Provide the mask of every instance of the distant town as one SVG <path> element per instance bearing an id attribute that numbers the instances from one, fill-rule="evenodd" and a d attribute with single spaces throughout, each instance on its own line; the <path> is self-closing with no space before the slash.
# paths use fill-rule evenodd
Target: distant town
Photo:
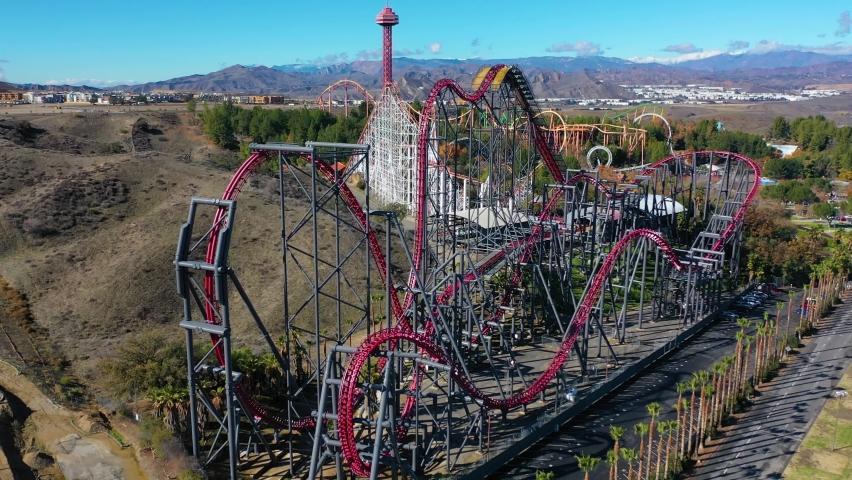
<path id="1" fill-rule="evenodd" d="M 771 101 L 803 101 L 808 99 L 829 97 L 848 93 L 842 90 L 824 89 L 805 89 L 795 93 L 759 93 L 745 92 L 740 89 L 703 85 L 619 85 L 637 97 L 633 99 L 611 98 L 580 99 L 572 98 L 544 98 L 539 101 L 548 104 L 562 104 L 593 107 L 626 106 L 651 102 L 664 105 L 679 104 L 717 104 Z M 102 92 L 98 93 L 70 91 L 66 92 L 10 91 L 0 91 L 0 104 L 14 105 L 29 104 L 60 104 L 127 105 L 186 102 L 190 100 L 216 102 L 230 101 L 236 104 L 257 105 L 286 105 L 293 106 L 314 104 L 310 99 L 295 99 L 280 95 L 253 95 L 238 93 L 178 92 L 133 93 L 121 91 Z M 344 99 L 332 99 L 331 106 L 344 107 Z M 363 100 L 348 99 L 348 105 L 359 105 Z"/>

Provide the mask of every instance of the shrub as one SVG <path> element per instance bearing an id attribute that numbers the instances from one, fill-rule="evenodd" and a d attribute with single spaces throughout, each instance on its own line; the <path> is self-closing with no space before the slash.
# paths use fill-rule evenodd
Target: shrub
<path id="1" fill-rule="evenodd" d="M 404 205 L 400 203 L 391 203 L 386 206 L 386 209 L 396 214 L 399 221 L 401 221 L 407 216 L 408 212 L 408 208 Z"/>
<path id="2" fill-rule="evenodd" d="M 140 425 L 139 435 L 140 443 L 143 448 L 151 448 L 154 452 L 155 456 L 161 457 L 169 445 L 170 441 L 175 440 L 170 431 L 166 429 L 161 420 L 151 417 L 146 416 L 142 421 Z"/>
<path id="3" fill-rule="evenodd" d="M 178 475 L 178 480 L 204 480 L 203 474 L 195 470 L 184 470 Z"/>

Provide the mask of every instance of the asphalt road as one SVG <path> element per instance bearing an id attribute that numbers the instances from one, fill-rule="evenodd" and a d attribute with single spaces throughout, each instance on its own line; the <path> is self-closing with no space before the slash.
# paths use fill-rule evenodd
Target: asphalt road
<path id="1" fill-rule="evenodd" d="M 605 458 L 607 450 L 613 448 L 614 443 L 609 434 L 609 425 L 624 427 L 627 433 L 620 443 L 624 446 L 638 449 L 639 441 L 632 428 L 636 423 L 649 421 L 646 405 L 652 402 L 659 402 L 663 411 L 658 420 L 676 420 L 676 412 L 673 407 L 677 400 L 676 383 L 692 378 L 692 373 L 708 368 L 720 358 L 734 353 L 736 345 L 735 333 L 739 328 L 735 322 L 722 320 L 714 323 L 701 334 L 685 343 L 677 350 L 594 405 L 581 415 L 561 427 L 558 433 L 552 434 L 499 470 L 489 478 L 534 478 L 536 470 L 551 471 L 556 479 L 583 479 L 583 473 L 579 470 L 575 455 L 582 453 Z M 755 321 L 762 320 L 764 311 L 768 311 L 774 317 L 776 313 L 775 302 L 790 300 L 785 290 L 766 300 L 764 307 L 759 307 L 745 316 Z M 604 480 L 609 478 L 607 466 L 602 461 L 590 478 Z M 619 465 L 624 471 L 620 476 L 627 477 L 626 464 L 622 459 Z M 786 323 L 786 307 L 782 312 L 782 322 Z M 801 292 L 797 291 L 796 301 L 801 303 Z M 793 324 L 797 320 L 794 312 Z"/>
<path id="2" fill-rule="evenodd" d="M 826 320 L 805 349 L 791 359 L 787 365 L 771 383 L 760 388 L 761 392 L 734 430 L 730 431 L 716 452 L 695 469 L 690 478 L 697 479 L 738 478 L 756 478 L 779 479 L 809 429 L 828 399 L 848 366 L 852 355 L 852 311 L 842 304 L 830 318 Z"/>

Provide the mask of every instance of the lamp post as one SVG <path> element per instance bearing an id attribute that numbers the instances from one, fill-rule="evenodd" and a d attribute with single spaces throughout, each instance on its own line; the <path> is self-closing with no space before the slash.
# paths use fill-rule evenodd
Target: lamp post
<path id="1" fill-rule="evenodd" d="M 840 401 L 838 408 L 839 409 L 842 407 L 842 401 L 849 393 L 845 390 L 837 390 L 833 392 L 833 396 Z M 839 418 L 839 410 L 835 417 L 835 423 L 834 436 L 832 444 L 832 451 L 834 451 L 836 446 L 836 441 L 837 433 Z"/>

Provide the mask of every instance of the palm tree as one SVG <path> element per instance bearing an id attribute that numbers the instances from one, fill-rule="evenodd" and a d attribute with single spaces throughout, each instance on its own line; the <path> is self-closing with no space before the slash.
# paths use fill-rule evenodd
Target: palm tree
<path id="1" fill-rule="evenodd" d="M 721 379 L 723 372 L 723 367 L 720 361 L 712 364 L 710 369 L 713 374 L 712 385 L 718 393 L 721 389 Z M 710 414 L 709 417 L 709 424 L 714 425 L 716 424 L 716 418 L 718 414 L 718 395 L 715 395 L 710 398 L 711 403 L 709 409 Z"/>
<path id="2" fill-rule="evenodd" d="M 576 454 L 575 457 L 577 459 L 579 468 L 585 473 L 584 479 L 589 480 L 589 473 L 594 470 L 597 466 L 601 459 L 598 457 L 593 457 L 587 454 L 582 454 L 578 456 Z"/>
<path id="3" fill-rule="evenodd" d="M 280 383 L 279 380 L 279 376 L 281 369 L 277 359 L 272 353 L 263 354 L 259 359 L 259 368 L 262 373 L 270 391 L 277 392 Z"/>
<path id="4" fill-rule="evenodd" d="M 677 431 L 679 425 L 679 421 L 672 421 L 674 420 L 666 422 L 667 426 L 668 438 L 666 448 L 665 461 L 664 465 L 667 473 L 670 468 L 670 464 L 669 463 L 670 459 L 670 455 L 672 447 L 672 438 L 673 434 Z"/>
<path id="5" fill-rule="evenodd" d="M 737 395 L 735 390 L 737 366 L 737 359 L 736 355 L 731 355 L 727 357 L 729 370 L 728 377 L 728 392 L 727 394 L 729 399 L 728 404 L 728 411 L 733 413 Z"/>
<path id="6" fill-rule="evenodd" d="M 710 373 L 706 371 L 702 370 L 693 374 L 695 378 L 700 386 L 699 403 L 699 410 L 698 423 L 696 424 L 698 444 L 696 448 L 704 448 L 704 440 L 703 436 L 704 430 L 704 426 L 706 422 L 705 407 L 706 402 L 705 392 L 707 388 L 707 384 L 710 379 Z"/>
<path id="7" fill-rule="evenodd" d="M 737 341 L 735 352 L 735 364 L 734 369 L 733 382 L 736 386 L 736 390 L 738 391 L 742 382 L 741 380 L 742 370 L 742 358 L 743 342 L 746 336 L 746 334 L 742 331 L 735 332 L 735 337 Z"/>
<path id="8" fill-rule="evenodd" d="M 716 395 L 717 391 L 713 385 L 708 385 L 705 389 L 704 393 L 706 397 L 710 400 L 707 407 L 708 411 L 704 415 L 704 421 L 702 427 L 701 447 L 705 448 L 706 439 L 710 436 L 710 432 L 708 432 L 709 427 L 712 426 L 709 409 L 709 405 L 712 404 L 712 398 Z"/>
<path id="9" fill-rule="evenodd" d="M 655 421 L 661 412 L 661 408 L 659 402 L 652 402 L 646 406 L 648 413 L 651 417 L 649 428 L 649 451 L 646 468 L 646 470 L 650 475 L 651 466 L 651 462 L 653 455 L 653 440 L 655 428 Z"/>
<path id="10" fill-rule="evenodd" d="M 633 463 L 637 457 L 637 450 L 632 448 L 622 448 L 621 451 L 621 455 L 624 460 L 628 462 L 628 480 L 633 480 L 634 467 Z"/>
<path id="11" fill-rule="evenodd" d="M 649 425 L 644 423 L 638 423 L 634 425 L 634 432 L 639 436 L 640 440 L 640 444 L 638 454 L 638 467 L 637 478 L 640 479 L 642 478 L 643 463 L 644 459 L 645 439 L 645 435 L 649 432 Z"/>
<path id="12" fill-rule="evenodd" d="M 683 419 L 680 423 L 680 429 L 682 432 L 681 439 L 677 450 L 679 458 L 683 458 L 686 454 L 687 430 L 690 425 L 688 425 L 686 412 L 690 407 L 690 403 L 688 399 L 685 398 L 681 400 L 682 404 L 682 408 L 684 412 Z"/>
<path id="13" fill-rule="evenodd" d="M 764 344 L 763 337 L 764 327 L 763 322 L 758 322 L 756 325 L 755 335 L 756 339 L 755 358 L 755 373 L 753 379 L 753 384 L 755 388 L 759 387 L 760 381 L 760 373 L 762 365 L 761 364 L 763 344 Z"/>
<path id="14" fill-rule="evenodd" d="M 155 408 L 154 416 L 158 417 L 162 416 L 165 406 L 166 400 L 165 396 L 160 388 L 155 388 L 150 390 L 147 394 L 148 399 L 152 402 L 152 406 Z"/>
<path id="15" fill-rule="evenodd" d="M 681 421 L 683 393 L 687 391 L 689 387 L 687 382 L 677 382 L 676 387 L 678 394 L 678 398 L 677 402 L 674 406 L 677 412 L 677 420 L 681 425 L 685 425 L 686 422 Z M 680 451 L 681 439 L 682 435 L 678 434 L 678 440 L 676 444 L 678 451 Z"/>
<path id="16" fill-rule="evenodd" d="M 745 330 L 750 327 L 751 321 L 747 318 L 742 317 L 737 320 L 737 324 L 740 328 L 740 331 L 736 335 L 738 342 L 737 354 L 738 358 L 737 372 L 738 390 L 742 389 L 738 386 L 744 384 L 745 373 L 742 368 L 743 364 L 742 349 L 742 343 L 741 336 L 744 340 L 747 334 Z"/>
<path id="17" fill-rule="evenodd" d="M 223 405 L 225 404 L 225 394 L 226 394 L 224 385 L 213 389 L 212 388 L 210 393 L 211 397 L 211 402 L 214 408 L 221 414 Z"/>
<path id="18" fill-rule="evenodd" d="M 609 468 L 609 480 L 613 480 L 617 474 L 617 463 L 618 457 L 614 450 L 608 450 L 606 456 L 605 462 Z"/>
<path id="19" fill-rule="evenodd" d="M 662 421 L 658 423 L 659 431 L 659 438 L 657 446 L 657 459 L 654 478 L 655 480 L 659 480 L 660 476 L 660 471 L 661 467 L 661 462 L 663 458 L 663 455 L 662 451 L 665 440 L 666 433 L 669 431 L 670 422 L 666 421 Z"/>
<path id="20" fill-rule="evenodd" d="M 776 301 L 776 305 L 777 315 L 775 323 L 775 335 L 776 343 L 781 338 L 779 335 L 779 329 L 781 317 L 782 308 L 784 304 L 780 301 Z M 779 354 L 780 356 L 780 351 Z"/>
<path id="21" fill-rule="evenodd" d="M 791 317 L 792 311 L 793 301 L 795 294 L 795 292 L 791 289 L 788 293 L 789 299 L 787 306 L 788 304 L 788 311 L 787 328 L 785 332 L 785 336 L 790 334 L 789 333 L 789 328 Z"/>
<path id="22" fill-rule="evenodd" d="M 742 388 L 744 391 L 748 381 L 748 377 L 749 361 L 751 350 L 752 345 L 755 341 L 755 336 L 749 335 L 745 338 L 744 345 L 746 351 L 744 356 L 743 383 Z"/>
<path id="23" fill-rule="evenodd" d="M 375 294 L 370 296 L 372 303 L 378 305 L 378 316 L 384 318 L 382 307 L 383 301 L 385 296 L 381 294 Z M 377 317 L 374 311 L 373 323 L 376 323 Z"/>
<path id="24" fill-rule="evenodd" d="M 686 455 L 691 455 L 693 447 L 694 429 L 696 425 L 695 420 L 695 409 L 696 403 L 695 401 L 696 393 L 699 389 L 700 384 L 697 377 L 693 376 L 693 379 L 688 380 L 688 384 L 691 391 L 690 406 L 690 415 L 687 439 L 688 443 L 686 451 Z"/>
<path id="25" fill-rule="evenodd" d="M 611 425 L 610 428 L 610 434 L 615 443 L 614 444 L 615 464 L 614 468 L 617 477 L 618 467 L 618 462 L 620 446 L 620 439 L 624 436 L 625 432 L 625 428 Z"/>

